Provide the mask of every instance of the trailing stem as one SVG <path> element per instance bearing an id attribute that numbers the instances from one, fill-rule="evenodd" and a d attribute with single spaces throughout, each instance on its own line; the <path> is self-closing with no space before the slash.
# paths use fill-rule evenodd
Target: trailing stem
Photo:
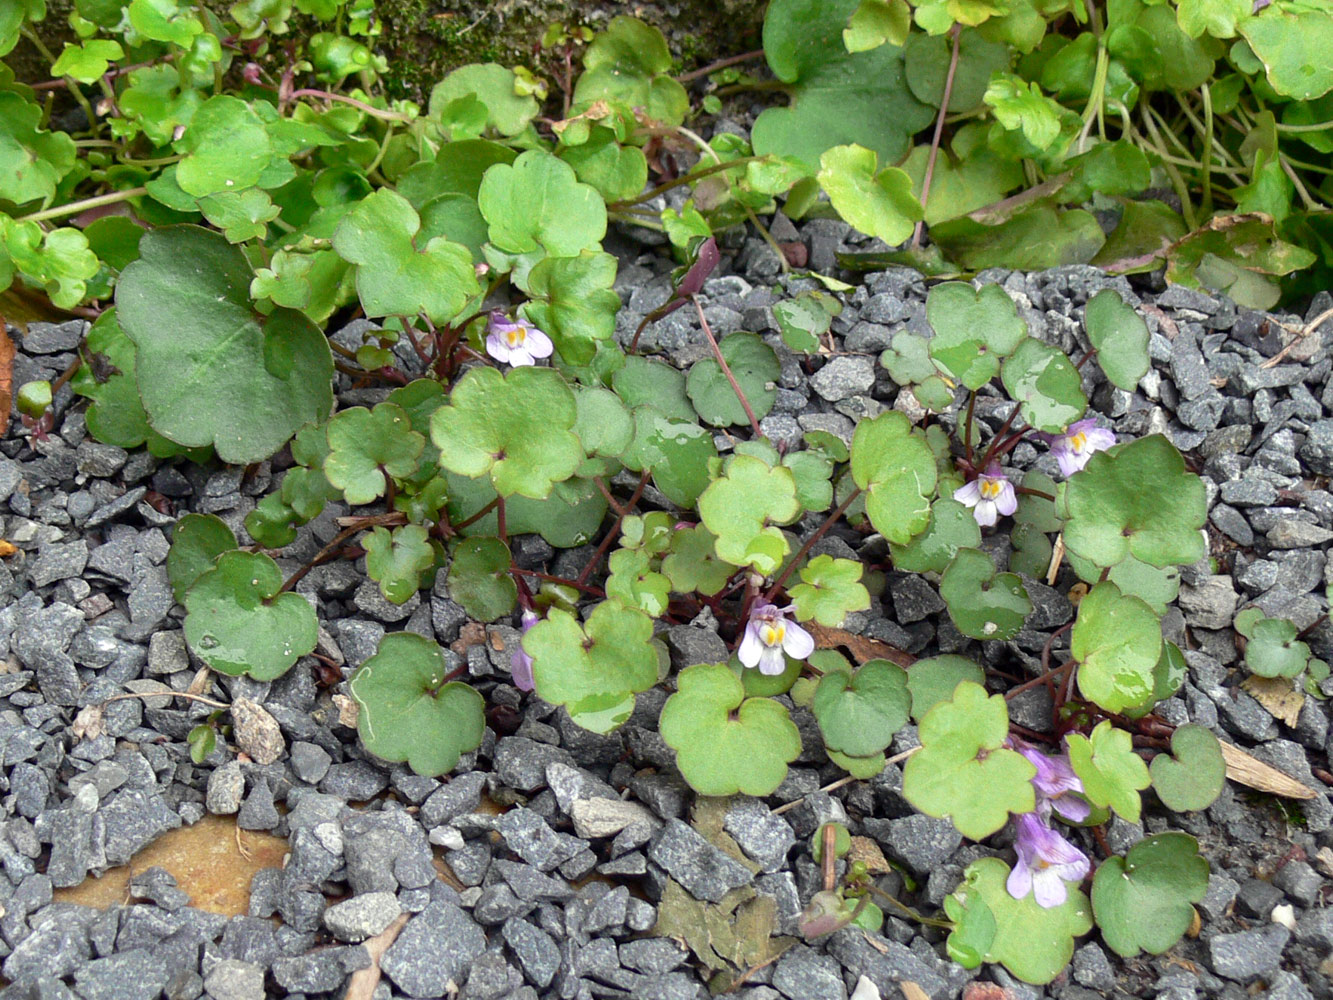
<path id="1" fill-rule="evenodd" d="M 723 372 L 750 422 L 756 438 L 765 437 L 753 410 L 724 357 L 707 321 L 697 296 L 691 296 L 691 300 L 695 307 L 702 329 Z"/>
<path id="2" fill-rule="evenodd" d="M 770 603 L 775 595 L 783 586 L 800 561 L 827 532 L 845 512 L 861 493 L 861 489 L 857 486 L 825 520 L 823 524 L 807 539 L 789 562 L 781 574 L 764 595 L 764 602 Z"/>
<path id="3" fill-rule="evenodd" d="M 923 215 L 928 201 L 936 162 L 941 142 L 947 112 L 959 59 L 961 26 L 955 23 L 950 30 L 952 45 L 951 54 L 925 172 L 923 178 L 921 200 Z M 924 219 L 917 222 L 914 229 L 911 245 L 912 250 L 919 249 L 924 227 Z"/>

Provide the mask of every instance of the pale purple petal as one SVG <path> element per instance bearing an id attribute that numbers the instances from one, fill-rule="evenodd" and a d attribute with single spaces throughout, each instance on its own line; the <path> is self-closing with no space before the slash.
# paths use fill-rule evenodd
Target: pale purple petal
<path id="1" fill-rule="evenodd" d="M 1013 485 L 1006 480 L 1002 485 L 1001 490 L 995 501 L 995 505 L 1001 515 L 1008 516 L 1014 515 L 1017 507 L 1017 497 Z"/>
<path id="2" fill-rule="evenodd" d="M 1031 891 L 1033 883 L 1032 871 L 1020 855 L 1006 882 L 1006 888 L 1010 895 L 1016 899 L 1022 899 Z"/>
<path id="3" fill-rule="evenodd" d="M 510 358 L 510 351 L 501 332 L 492 332 L 487 336 L 485 344 L 487 353 L 496 360 L 502 363 L 508 362 Z"/>
<path id="4" fill-rule="evenodd" d="M 953 499 L 962 504 L 968 507 L 974 507 L 981 499 L 979 484 L 975 479 L 954 491 L 953 495 Z"/>
<path id="5" fill-rule="evenodd" d="M 753 617 L 746 627 L 743 638 L 737 651 L 738 658 L 745 667 L 752 668 L 758 666 L 765 651 L 765 647 L 759 635 L 759 625 Z"/>
<path id="6" fill-rule="evenodd" d="M 534 690 L 535 685 L 533 673 L 533 658 L 520 649 L 514 653 L 511 662 L 511 672 L 514 685 L 521 691 L 530 692 Z"/>
<path id="7" fill-rule="evenodd" d="M 759 659 L 759 669 L 761 674 L 768 676 L 775 676 L 780 675 L 786 670 L 786 661 L 782 649 L 777 646 L 770 646 L 763 649 Z"/>
<path id="8" fill-rule="evenodd" d="M 535 359 L 527 348 L 527 346 L 515 347 L 510 353 L 509 359 L 509 364 L 514 367 L 532 366 L 535 365 Z"/>
<path id="9" fill-rule="evenodd" d="M 785 653 L 797 660 L 804 660 L 812 654 L 815 648 L 815 642 L 812 636 L 805 629 L 793 622 L 787 622 L 783 646 Z"/>
<path id="10" fill-rule="evenodd" d="M 1056 457 L 1062 476 L 1068 477 L 1081 470 L 1087 460 L 1075 453 L 1066 440 L 1061 439 L 1061 443 L 1052 448 L 1052 454 Z"/>
<path id="11" fill-rule="evenodd" d="M 553 353 L 553 342 L 545 333 L 534 327 L 528 327 L 525 347 L 532 358 L 547 358 Z"/>
<path id="12" fill-rule="evenodd" d="M 1058 814 L 1067 820 L 1074 823 L 1080 823 L 1087 819 L 1091 812 L 1091 806 L 1085 799 L 1069 794 L 1065 794 L 1050 800 L 1050 804 Z"/>
<path id="13" fill-rule="evenodd" d="M 1116 437 L 1113 431 L 1103 428 L 1095 427 L 1085 432 L 1087 443 L 1084 448 L 1090 453 L 1103 451 L 1112 447 L 1116 444 Z"/>
<path id="14" fill-rule="evenodd" d="M 1046 869 L 1035 874 L 1032 880 L 1032 885 L 1034 898 L 1038 905 L 1044 908 L 1051 908 L 1063 904 L 1067 898 L 1067 889 L 1064 882 L 1053 869 Z"/>
<path id="15" fill-rule="evenodd" d="M 997 521 L 996 504 L 990 500 L 979 500 L 976 504 L 973 510 L 974 517 L 980 526 L 987 527 L 995 525 Z"/>

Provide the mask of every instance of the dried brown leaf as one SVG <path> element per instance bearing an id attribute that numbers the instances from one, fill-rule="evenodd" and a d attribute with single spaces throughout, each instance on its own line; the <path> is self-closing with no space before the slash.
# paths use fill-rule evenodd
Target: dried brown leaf
<path id="1" fill-rule="evenodd" d="M 0 539 L 0 557 L 6 557 L 14 554 L 19 550 L 12 543 L 6 540 Z M 3 434 L 3 428 L 0 428 L 0 434 Z M 8 410 L 5 411 L 7 416 Z"/>
<path id="2" fill-rule="evenodd" d="M 1297 689 L 1290 678 L 1276 677 L 1268 678 L 1252 675 L 1242 682 L 1241 687 L 1252 695 L 1269 713 L 1289 727 L 1295 727 L 1305 699 L 1304 693 Z"/>
<path id="3" fill-rule="evenodd" d="M 860 665 L 874 659 L 885 659 L 904 667 L 908 667 L 915 662 L 916 657 L 883 641 L 855 634 L 842 629 L 825 627 L 813 622 L 803 624 L 815 640 L 817 648 L 825 649 L 830 648 L 845 647 Z"/>
<path id="4" fill-rule="evenodd" d="M 402 914 L 380 934 L 365 941 L 364 945 L 370 956 L 371 964 L 367 967 L 356 971 L 350 976 L 344 1000 L 371 1000 L 381 977 L 380 961 L 383 955 L 392 944 L 409 920 L 409 914 Z"/>
<path id="5" fill-rule="evenodd" d="M 1260 761 L 1233 744 L 1220 740 L 1220 745 L 1226 764 L 1226 776 L 1235 782 L 1260 791 L 1284 797 L 1299 799 L 1310 799 L 1316 797 L 1316 792 L 1307 786 L 1273 767 Z"/>
<path id="6" fill-rule="evenodd" d="M 7 431 L 13 398 L 13 363 L 15 355 L 15 345 L 7 333 L 5 317 L 0 314 L 0 437 Z"/>
<path id="7" fill-rule="evenodd" d="M 909 980 L 903 980 L 898 984 L 904 996 L 904 1000 L 930 1000 L 929 996 L 924 989 L 914 982 Z"/>

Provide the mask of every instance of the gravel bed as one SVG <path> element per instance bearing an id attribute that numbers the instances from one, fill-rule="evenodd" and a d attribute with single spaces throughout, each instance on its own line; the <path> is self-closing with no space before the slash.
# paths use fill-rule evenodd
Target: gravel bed
<path id="1" fill-rule="evenodd" d="M 201 767 L 191 763 L 185 736 L 213 709 L 176 700 L 120 700 L 107 707 L 103 734 L 79 740 L 70 729 L 78 709 L 124 691 L 185 690 L 198 668 L 185 647 L 164 564 L 172 522 L 190 510 L 218 514 L 234 528 L 283 474 L 280 458 L 252 471 L 166 461 L 93 442 L 67 387 L 57 395 L 55 432 L 41 443 L 13 433 L 0 445 L 0 535 L 20 550 L 0 563 L 0 958 L 5 998 L 110 1000 L 343 996 L 349 976 L 372 963 L 364 943 L 407 913 L 410 919 L 382 959 L 377 997 L 692 999 L 706 997 L 708 973 L 676 941 L 652 934 L 668 878 L 705 903 L 741 885 L 773 898 L 784 934 L 821 881 L 807 845 L 820 823 L 835 818 L 874 842 L 901 870 L 881 878 L 884 888 L 926 911 L 939 906 L 971 859 L 1007 850 L 1001 834 L 983 846 L 964 844 L 949 824 L 915 814 L 900 795 L 900 769 L 823 793 L 843 772 L 826 760 L 810 714 L 794 712 L 807 746 L 773 797 L 696 804 L 654 726 L 666 691 L 648 691 L 623 729 L 601 737 L 509 683 L 513 622 L 478 633 L 442 585 L 393 606 L 352 562 L 319 565 L 296 588 L 320 610 L 320 654 L 351 672 L 389 631 L 408 629 L 439 641 L 498 711 L 482 745 L 444 782 L 366 758 L 340 712 L 346 704 L 309 657 L 273 684 L 217 676 L 219 696 L 239 706 L 236 745 L 220 745 Z M 1077 353 L 1082 305 L 1100 288 L 1115 287 L 1148 321 L 1153 367 L 1133 394 L 1103 383 L 1094 365 L 1084 371 L 1094 410 L 1124 438 L 1162 432 L 1179 447 L 1208 487 L 1211 558 L 1182 569 L 1181 602 L 1164 620 L 1165 634 L 1188 652 L 1189 681 L 1160 711 L 1171 723 L 1198 722 L 1321 793 L 1298 807 L 1230 785 L 1205 814 L 1175 815 L 1148 803 L 1141 826 L 1114 819 L 1107 836 L 1117 851 L 1168 827 L 1196 835 L 1213 869 L 1200 934 L 1161 956 L 1122 961 L 1092 940 L 1081 944 L 1067 973 L 1045 989 L 1018 984 L 997 966 L 969 972 L 945 959 L 939 932 L 890 917 L 881 937 L 847 929 L 750 974 L 738 1000 L 898 1000 L 908 979 L 932 998 L 1094 1000 L 1104 996 L 1301 1000 L 1333 992 L 1333 803 L 1313 769 L 1328 770 L 1329 708 L 1309 697 L 1292 727 L 1276 720 L 1240 686 L 1232 614 L 1246 602 L 1305 627 L 1327 609 L 1323 589 L 1333 578 L 1333 396 L 1331 351 L 1316 332 L 1272 368 L 1263 366 L 1304 318 L 1253 313 L 1221 298 L 1072 267 L 1034 274 L 987 271 L 977 281 L 1003 284 L 1035 335 Z M 794 356 L 777 337 L 771 305 L 815 283 L 782 275 L 765 242 L 735 236 L 702 297 L 714 332 L 759 331 L 783 360 L 777 402 L 762 428 L 776 442 L 822 428 L 849 440 L 855 420 L 907 402 L 875 359 L 898 328 L 925 328 L 925 281 L 907 269 L 873 273 L 843 298 L 834 358 Z M 288 863 L 253 878 L 249 915 L 229 919 L 194 909 L 163 869 L 135 873 L 129 904 L 102 911 L 53 902 L 52 892 L 123 863 L 164 832 L 199 821 L 208 811 L 290 838 Z M 951 627 L 935 588 L 923 579 L 891 573 L 884 596 L 845 626 L 921 655 L 957 651 L 1009 672 L 1029 670 L 1049 635 L 1072 618 L 1067 571 L 1054 589 L 1028 581 L 1036 613 L 1013 643 L 971 642 Z M 609 237 L 620 260 L 621 338 L 668 295 L 670 263 L 649 238 Z M 15 382 L 52 377 L 71 363 L 83 326 L 78 322 L 16 330 Z M 876 249 L 836 220 L 792 224 L 778 217 L 774 237 L 806 244 L 812 269 L 836 273 L 836 251 Z M 647 329 L 642 344 L 685 366 L 708 350 L 688 309 Z M 664 632 L 675 667 L 717 660 L 725 651 L 714 633 L 688 624 Z M 347 508 L 331 503 L 279 560 L 290 572 L 331 538 Z M 590 549 L 556 553 L 534 535 L 516 541 L 519 564 L 575 573 Z M 880 560 L 882 543 L 835 530 L 820 550 Z M 1016 721 L 1038 730 L 1050 724 L 1042 689 L 1012 703 Z M 1054 472 L 1051 457 L 1023 444 L 1013 464 Z M 983 396 L 976 413 L 994 431 L 1008 407 Z M 723 829 L 707 837 L 689 822 L 703 804 Z M 382 394 L 342 383 L 343 405 L 373 402 Z M 1333 655 L 1333 632 L 1325 626 L 1310 637 L 1320 656 Z M 457 880 L 447 885 L 431 862 L 438 852 Z M 355 345 L 364 326 L 353 324 L 336 338 Z M 1333 302 L 1325 292 L 1309 306 L 1312 317 Z M 1006 558 L 1005 535 L 984 544 Z"/>

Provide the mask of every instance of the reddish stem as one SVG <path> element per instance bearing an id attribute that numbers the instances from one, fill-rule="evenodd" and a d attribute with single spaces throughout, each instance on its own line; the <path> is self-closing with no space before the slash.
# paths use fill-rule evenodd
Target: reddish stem
<path id="1" fill-rule="evenodd" d="M 923 212 L 927 203 L 932 183 L 935 165 L 941 142 L 947 109 L 949 105 L 959 58 L 961 25 L 954 24 L 950 31 L 952 42 L 952 49 L 941 101 L 933 135 L 922 187 L 921 201 Z M 924 220 L 917 222 L 914 231 L 911 246 L 912 250 L 919 249 L 924 226 Z"/>
<path id="2" fill-rule="evenodd" d="M 759 423 L 749 402 L 722 354 L 719 346 L 707 322 L 697 296 L 691 296 L 691 300 L 695 307 L 703 331 L 708 340 L 714 355 L 750 422 L 756 438 L 766 437 L 760 428 Z"/>

